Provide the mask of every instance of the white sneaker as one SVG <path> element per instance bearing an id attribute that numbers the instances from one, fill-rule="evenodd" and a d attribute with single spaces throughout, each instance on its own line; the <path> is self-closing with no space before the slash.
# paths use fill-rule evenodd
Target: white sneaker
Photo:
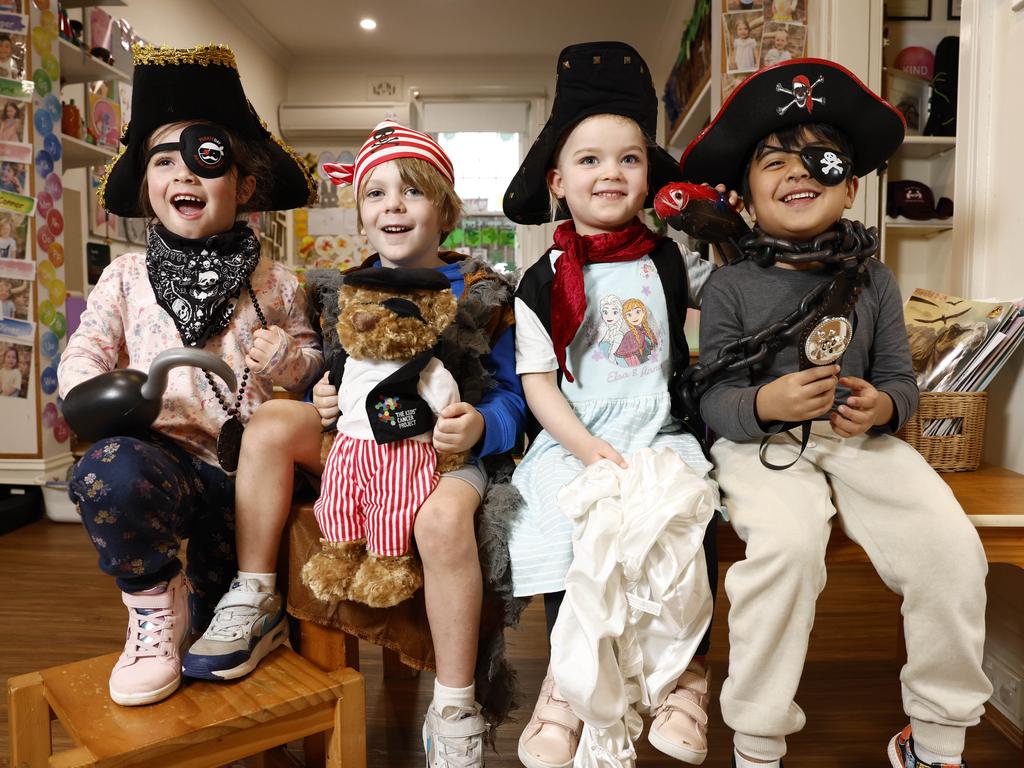
<path id="1" fill-rule="evenodd" d="M 487 728 L 486 723 L 477 704 L 470 708 L 444 707 L 445 716 L 440 715 L 432 702 L 426 714 L 423 729 L 423 738 L 427 768 L 482 768 L 484 764 L 483 757 L 483 736 Z"/>
<path id="2" fill-rule="evenodd" d="M 181 572 L 165 584 L 162 592 L 122 593 L 122 600 L 130 612 L 124 651 L 116 662 L 109 680 L 109 692 L 113 701 L 124 706 L 144 705 L 157 702 L 169 696 L 178 688 L 181 678 L 181 651 L 190 638 L 190 619 L 188 603 L 188 587 Z"/>
<path id="3" fill-rule="evenodd" d="M 183 660 L 182 673 L 188 677 L 212 680 L 227 680 L 239 678 L 251 672 L 265 656 L 287 639 L 287 624 L 281 599 L 277 593 L 258 592 L 258 582 L 253 579 L 235 579 L 216 607 L 212 620 L 201 638 L 193 644 Z"/>

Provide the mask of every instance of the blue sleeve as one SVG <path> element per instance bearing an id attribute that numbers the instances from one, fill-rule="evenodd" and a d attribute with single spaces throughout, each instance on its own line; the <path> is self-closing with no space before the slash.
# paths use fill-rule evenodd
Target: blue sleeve
<path id="1" fill-rule="evenodd" d="M 482 441 L 473 450 L 473 457 L 480 457 L 509 451 L 515 444 L 517 437 L 525 428 L 526 405 L 521 383 L 515 368 L 514 328 L 510 327 L 503 332 L 495 343 L 491 353 L 481 358 L 483 365 L 496 378 L 497 386 L 485 394 L 476 408 L 484 418 L 485 429 Z"/>

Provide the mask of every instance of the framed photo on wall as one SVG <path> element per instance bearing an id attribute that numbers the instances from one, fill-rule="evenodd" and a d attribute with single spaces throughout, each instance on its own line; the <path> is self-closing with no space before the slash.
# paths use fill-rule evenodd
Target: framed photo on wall
<path id="1" fill-rule="evenodd" d="M 887 19 L 898 20 L 930 20 L 931 16 L 931 0 L 886 0 L 885 5 Z"/>
<path id="2" fill-rule="evenodd" d="M 947 20 L 960 20 L 961 16 L 961 12 L 962 0 L 947 0 Z"/>

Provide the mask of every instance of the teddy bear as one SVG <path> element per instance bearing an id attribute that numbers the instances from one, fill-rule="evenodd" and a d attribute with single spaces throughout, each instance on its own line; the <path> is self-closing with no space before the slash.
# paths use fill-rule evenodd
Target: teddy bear
<path id="1" fill-rule="evenodd" d="M 373 267 L 346 274 L 338 294 L 337 335 L 340 348 L 332 359 L 330 380 L 339 388 L 338 433 L 328 455 L 314 512 L 323 535 L 322 549 L 303 566 L 302 579 L 317 598 L 328 602 L 349 599 L 374 607 L 391 607 L 410 597 L 422 584 L 422 568 L 408 549 L 415 513 L 436 484 L 439 475 L 464 465 L 467 454 L 436 454 L 430 439 L 436 416 L 445 406 L 459 401 L 459 389 L 452 375 L 434 354 L 441 333 L 455 320 L 457 305 L 447 278 L 436 270 Z"/>

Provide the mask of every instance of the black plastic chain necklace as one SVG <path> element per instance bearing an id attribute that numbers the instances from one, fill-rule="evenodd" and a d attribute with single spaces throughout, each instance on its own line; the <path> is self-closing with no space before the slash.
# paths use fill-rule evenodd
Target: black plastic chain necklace
<path id="1" fill-rule="evenodd" d="M 876 228 L 865 228 L 861 222 L 842 219 L 832 229 L 805 243 L 794 243 L 767 235 L 756 228 L 736 243 L 744 259 L 750 259 L 761 266 L 769 266 L 777 261 L 797 265 L 815 262 L 839 266 L 840 270 L 834 279 L 817 285 L 802 298 L 798 308 L 784 318 L 753 334 L 736 339 L 723 346 L 715 360 L 709 363 L 699 362 L 687 368 L 673 384 L 683 409 L 677 415 L 694 434 L 700 436 L 704 434 L 704 425 L 699 414 L 699 398 L 717 381 L 727 374 L 757 366 L 768 356 L 794 339 L 802 342 L 826 315 L 846 316 L 851 313 L 866 279 L 866 260 L 878 252 L 879 240 Z M 801 342 L 800 347 L 801 369 L 816 365 L 808 360 Z M 772 468 L 784 468 L 766 463 L 762 452 L 762 462 Z M 805 432 L 809 433 L 809 424 L 804 422 Z"/>
<path id="2" fill-rule="evenodd" d="M 228 418 L 222 425 L 217 440 L 217 451 L 218 461 L 225 472 L 234 472 L 237 468 L 244 425 L 240 417 L 241 406 L 250 374 L 250 368 L 245 365 L 234 404 L 229 406 L 225 397 L 215 383 L 210 373 L 204 370 L 204 374 L 221 406 Z M 250 280 L 246 280 L 245 284 L 261 326 L 266 329 L 268 324 L 252 288 Z"/>

